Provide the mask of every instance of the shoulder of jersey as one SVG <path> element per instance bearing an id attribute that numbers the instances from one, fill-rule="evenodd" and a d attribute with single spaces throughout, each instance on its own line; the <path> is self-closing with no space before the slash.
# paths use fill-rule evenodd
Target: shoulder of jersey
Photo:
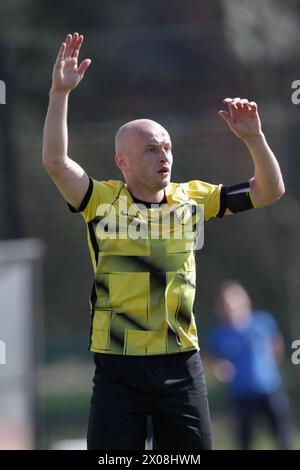
<path id="1" fill-rule="evenodd" d="M 171 192 L 172 196 L 176 198 L 176 197 L 182 199 L 180 200 L 186 201 L 190 199 L 188 192 L 188 184 L 190 183 L 181 183 L 171 182 L 169 186 L 169 192 Z"/>
<path id="2" fill-rule="evenodd" d="M 117 180 L 110 180 L 100 181 L 93 179 L 93 182 L 95 186 L 96 191 L 99 192 L 102 202 L 110 202 L 118 197 L 122 189 L 125 185 L 123 181 Z"/>

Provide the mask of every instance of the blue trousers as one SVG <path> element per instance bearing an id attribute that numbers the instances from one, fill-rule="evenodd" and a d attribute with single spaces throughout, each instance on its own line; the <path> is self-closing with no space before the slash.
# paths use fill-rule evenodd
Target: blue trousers
<path id="1" fill-rule="evenodd" d="M 255 428 L 255 421 L 258 416 L 265 416 L 269 425 L 270 431 L 276 439 L 279 447 L 283 450 L 290 450 L 292 447 L 292 431 L 288 399 L 281 388 L 271 393 L 260 394 L 246 398 L 236 399 L 234 404 L 237 426 L 239 444 L 241 449 L 246 450 L 250 448 L 251 443 L 253 436 L 253 432 Z"/>

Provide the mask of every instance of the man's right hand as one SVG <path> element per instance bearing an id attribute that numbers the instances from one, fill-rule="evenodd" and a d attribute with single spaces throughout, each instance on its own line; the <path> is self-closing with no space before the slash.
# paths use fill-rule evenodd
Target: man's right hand
<path id="1" fill-rule="evenodd" d="M 91 62 L 90 58 L 83 60 L 78 68 L 78 59 L 80 48 L 84 40 L 83 36 L 76 33 L 74 35 L 68 34 L 65 42 L 62 43 L 55 63 L 52 75 L 52 90 L 64 92 L 68 93 L 76 87 L 82 79 Z"/>

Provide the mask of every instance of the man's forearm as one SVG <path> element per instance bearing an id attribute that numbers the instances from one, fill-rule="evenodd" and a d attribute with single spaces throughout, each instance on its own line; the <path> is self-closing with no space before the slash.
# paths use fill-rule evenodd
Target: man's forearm
<path id="1" fill-rule="evenodd" d="M 250 180 L 250 196 L 256 207 L 261 207 L 273 203 L 284 194 L 285 190 L 280 168 L 278 163 L 272 151 L 268 145 L 264 135 L 261 129 L 261 124 L 256 103 L 252 101 L 250 103 L 247 99 L 233 98 L 227 98 L 222 101 L 228 106 L 229 112 L 220 109 L 219 114 L 226 122 L 235 135 L 244 141 L 250 151 L 255 167 L 255 175 Z"/>
<path id="2" fill-rule="evenodd" d="M 255 198 L 257 205 L 264 205 L 273 203 L 284 194 L 285 190 L 284 184 L 279 164 L 268 144 L 263 133 L 258 135 L 244 140 L 251 154 L 255 168 L 255 172 L 254 176 L 250 181 L 250 189 Z"/>
<path id="3" fill-rule="evenodd" d="M 43 163 L 46 167 L 53 168 L 62 166 L 67 162 L 68 140 L 67 118 L 68 100 L 69 93 L 61 91 L 58 91 L 51 89 L 49 95 L 49 104 L 44 127 L 43 144 Z"/>
<path id="4" fill-rule="evenodd" d="M 65 42 L 61 43 L 54 67 L 52 73 L 52 83 L 49 95 L 49 104 L 44 127 L 43 144 L 43 163 L 45 168 L 61 193 L 67 202 L 71 204 L 75 209 L 79 208 L 88 189 L 90 182 L 88 175 L 80 165 L 68 157 L 68 134 L 67 121 L 68 99 L 69 93 L 79 84 L 91 62 L 91 59 L 85 59 L 78 67 L 78 61 L 79 51 L 84 37 L 75 32 L 74 35 L 68 34 Z"/>

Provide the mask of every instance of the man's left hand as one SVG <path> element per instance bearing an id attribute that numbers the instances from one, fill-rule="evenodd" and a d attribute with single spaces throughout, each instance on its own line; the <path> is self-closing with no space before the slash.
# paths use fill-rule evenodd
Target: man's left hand
<path id="1" fill-rule="evenodd" d="M 261 124 L 257 109 L 257 105 L 254 101 L 249 102 L 247 99 L 233 98 L 227 98 L 222 101 L 228 106 L 229 112 L 223 110 L 219 111 L 219 115 L 225 120 L 230 128 L 235 134 L 239 138 L 246 141 L 258 137 L 262 134 Z"/>

